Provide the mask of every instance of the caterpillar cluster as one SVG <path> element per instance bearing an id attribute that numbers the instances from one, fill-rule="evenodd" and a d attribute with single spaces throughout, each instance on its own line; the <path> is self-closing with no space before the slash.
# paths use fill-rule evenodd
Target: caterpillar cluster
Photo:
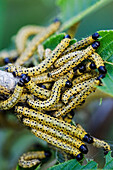
<path id="1" fill-rule="evenodd" d="M 84 141 L 97 147 L 103 148 L 106 154 L 110 150 L 110 146 L 105 142 L 95 138 L 91 136 L 78 124 L 75 126 L 70 124 L 72 119 L 73 119 L 74 113 L 72 110 L 77 108 L 81 106 L 89 95 L 96 90 L 97 86 L 103 85 L 101 79 L 104 78 L 107 71 L 104 65 L 104 62 L 100 56 L 96 52 L 96 50 L 100 45 L 99 41 L 95 41 L 99 36 L 98 32 L 70 46 L 71 37 L 69 35 L 65 35 L 61 41 L 52 52 L 50 49 L 45 49 L 41 43 L 57 30 L 61 23 L 57 20 L 48 27 L 44 28 L 33 26 L 29 26 L 25 27 L 18 32 L 16 39 L 17 52 L 19 56 L 14 64 L 8 64 L 6 67 L 6 71 L 11 72 L 15 76 L 21 77 L 14 90 L 13 94 L 11 96 L 8 92 L 9 97 L 8 99 L 0 102 L 0 110 L 8 110 L 14 107 L 14 110 L 18 119 L 26 126 L 30 127 L 32 133 L 36 136 L 44 140 L 50 144 L 76 157 L 77 160 L 81 160 L 83 158 L 83 154 L 87 154 L 88 149 Z M 43 151 L 43 156 L 38 156 L 42 153 L 36 152 L 37 153 L 31 152 L 33 153 L 27 153 L 20 157 L 19 161 L 19 165 L 25 168 L 29 168 L 39 163 L 41 159 L 45 158 L 45 154 Z M 37 65 L 31 67 L 27 67 L 23 66 L 30 57 L 35 54 L 38 54 L 40 63 Z M 29 36 L 35 34 L 34 38 L 27 44 L 27 40 Z M 1 93 L 5 94 L 5 90 Z"/>

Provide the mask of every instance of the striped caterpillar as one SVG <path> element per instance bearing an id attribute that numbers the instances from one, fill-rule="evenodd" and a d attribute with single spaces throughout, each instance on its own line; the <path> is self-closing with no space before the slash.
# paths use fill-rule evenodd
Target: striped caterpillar
<path id="1" fill-rule="evenodd" d="M 67 48 L 68 49 L 64 51 L 63 54 L 64 55 L 71 52 L 75 51 L 84 47 L 91 44 L 96 40 L 98 39 L 99 35 L 98 33 L 94 33 L 94 34 L 88 37 L 83 39 L 84 40 L 79 41 L 74 44 L 73 44 Z"/>
<path id="2" fill-rule="evenodd" d="M 48 77 L 53 77 L 51 78 L 59 77 L 63 75 L 67 72 L 71 70 L 71 69 L 75 67 L 79 64 L 84 60 L 88 58 L 88 56 L 92 54 L 99 46 L 100 45 L 99 42 L 95 41 L 93 44 L 88 47 L 87 46 L 87 50 L 86 48 L 83 53 L 81 54 L 83 55 L 77 56 L 71 60 L 69 61 L 61 67 L 49 73 L 48 72 Z"/>

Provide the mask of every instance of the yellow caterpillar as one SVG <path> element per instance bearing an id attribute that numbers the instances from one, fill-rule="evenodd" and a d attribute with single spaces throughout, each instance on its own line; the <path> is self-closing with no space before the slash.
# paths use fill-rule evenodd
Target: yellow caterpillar
<path id="1" fill-rule="evenodd" d="M 88 150 L 85 144 L 80 140 L 75 137 L 72 137 L 67 134 L 65 134 L 62 132 L 47 126 L 41 124 L 36 121 L 33 120 L 28 118 L 23 118 L 23 120 L 22 120 L 25 125 L 35 129 L 39 131 L 43 131 L 42 132 L 51 136 L 51 138 L 56 137 L 57 139 L 67 143 L 71 146 L 75 147 L 81 151 L 81 152 L 85 154 L 89 151 Z"/>
<path id="2" fill-rule="evenodd" d="M 61 79 L 57 81 L 54 83 L 54 84 L 52 89 L 50 98 L 46 99 L 48 100 L 42 101 L 38 99 L 36 101 L 28 99 L 27 102 L 29 105 L 30 106 L 37 110 L 47 110 L 51 108 L 52 106 L 53 108 L 55 104 L 59 102 L 58 101 L 60 100 L 61 91 L 61 88 L 67 86 L 67 87 L 71 87 L 72 85 L 72 83 L 66 79 Z"/>
<path id="3" fill-rule="evenodd" d="M 38 59 L 40 62 L 45 59 L 44 58 L 45 53 L 44 48 L 42 44 L 39 44 L 37 48 Z"/>
<path id="4" fill-rule="evenodd" d="M 36 49 L 39 44 L 40 44 L 51 35 L 55 32 L 56 32 L 56 31 L 59 27 L 60 26 L 60 22 L 58 21 L 56 22 L 55 22 L 48 27 L 47 28 L 47 29 L 43 31 L 38 35 L 35 36 L 24 51 L 17 60 L 16 59 L 15 65 L 23 65 L 32 55 Z"/>
<path id="5" fill-rule="evenodd" d="M 0 94 L 9 95 L 10 95 L 10 90 L 9 90 L 3 86 L 1 84 L 0 86 Z"/>
<path id="6" fill-rule="evenodd" d="M 56 60 L 60 55 L 66 48 L 69 44 L 70 40 L 70 36 L 66 35 L 62 41 L 57 46 L 52 52 L 50 56 L 44 60 L 37 66 L 30 68 L 26 68 L 15 70 L 15 74 L 16 76 L 20 76 L 22 74 L 28 74 L 28 76 L 35 76 L 40 74 L 47 70 L 47 69 L 51 67 L 51 66 Z M 16 67 L 14 66 L 13 66 L 14 68 L 13 69 Z M 8 72 L 8 67 L 7 70 Z"/>
<path id="7" fill-rule="evenodd" d="M 91 136 L 84 131 L 79 128 L 69 124 L 63 121 L 58 119 L 42 113 L 38 111 L 36 111 L 32 109 L 26 108 L 28 107 L 15 106 L 15 112 L 16 112 L 21 115 L 23 115 L 37 121 L 38 122 L 42 124 L 58 130 L 70 135 L 70 136 L 74 136 L 80 139 L 86 141 L 84 142 L 92 143 L 93 141 Z"/>
<path id="8" fill-rule="evenodd" d="M 29 36 L 37 34 L 47 29 L 45 28 L 40 26 L 32 25 L 29 25 L 22 27 L 18 32 L 16 36 L 16 37 L 15 41 L 18 53 L 20 54 L 24 51 L 26 43 L 27 40 Z"/>
<path id="9" fill-rule="evenodd" d="M 88 56 L 92 54 L 99 46 L 100 45 L 99 42 L 95 41 L 93 44 L 88 47 L 87 46 L 87 50 L 86 48 L 83 53 L 82 54 L 82 55 L 77 56 L 71 60 L 69 61 L 61 67 L 52 71 L 53 72 L 48 73 L 48 77 L 53 77 L 51 78 L 59 77 L 63 75 L 69 71 L 73 68 L 77 66 L 79 64 L 84 60 L 88 58 Z"/>
<path id="10" fill-rule="evenodd" d="M 88 37 L 83 39 L 84 40 L 79 41 L 74 44 L 73 44 L 67 48 L 68 49 L 64 51 L 63 54 L 64 55 L 73 51 L 75 51 L 84 47 L 88 45 L 93 43 L 99 36 L 99 34 L 98 33 L 94 33 L 94 34 Z"/>

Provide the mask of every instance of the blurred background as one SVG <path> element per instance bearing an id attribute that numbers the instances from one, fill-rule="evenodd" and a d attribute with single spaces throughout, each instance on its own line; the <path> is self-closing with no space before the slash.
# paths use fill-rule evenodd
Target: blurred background
<path id="1" fill-rule="evenodd" d="M 35 1 L 27 0 L 0 0 L 0 49 L 6 48 L 10 45 L 12 36 L 14 36 L 21 27 L 28 24 L 32 24 L 41 25 L 45 26 L 50 24 L 53 19 L 57 16 L 60 17 L 63 23 L 68 20 L 72 17 L 77 15 L 96 3 L 98 0 L 82 0 L 75 0 L 71 2 L 67 0 L 63 7 L 59 5 L 63 0 L 56 1 L 50 0 L 33 0 Z M 0 114 L 0 169 L 2 170 L 15 169 L 19 156 L 24 152 L 31 148 L 37 143 L 42 145 L 42 147 L 47 147 L 45 142 L 42 142 L 42 140 L 39 140 L 26 129 L 23 128 L 17 121 L 14 115 L 10 112 L 6 113 L 1 111 Z M 113 99 L 109 96 L 101 94 L 99 96 L 99 91 L 96 95 L 92 95 L 90 98 L 82 108 L 78 110 L 75 110 L 75 114 L 74 118 L 75 122 L 79 123 L 92 135 L 100 139 L 103 139 L 110 144 L 112 150 L 113 142 L 113 137 L 112 133 L 113 129 Z M 91 34 L 99 30 L 109 29 L 113 29 L 113 0 L 108 0 L 109 2 L 104 5 L 101 5 L 98 9 L 91 12 L 83 18 L 81 20 L 77 31 L 75 36 L 78 40 Z M 99 163 L 99 167 L 103 167 L 104 163 L 104 157 L 102 149 L 96 149 L 91 147 L 89 154 L 87 156 L 88 159 L 93 159 Z M 70 15 L 70 10 L 73 6 L 73 8 Z M 101 102 L 100 97 L 104 97 Z M 72 2 L 74 2 L 74 6 Z"/>

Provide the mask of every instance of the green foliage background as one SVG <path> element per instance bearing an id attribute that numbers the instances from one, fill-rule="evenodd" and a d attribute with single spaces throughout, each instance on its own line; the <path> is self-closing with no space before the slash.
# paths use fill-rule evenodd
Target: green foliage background
<path id="1" fill-rule="evenodd" d="M 36 1 L 28 0 L 0 0 L 0 49 L 8 47 L 11 42 L 11 37 L 16 34 L 19 29 L 23 26 L 29 24 L 45 25 L 49 25 L 53 19 L 57 16 L 61 19 L 62 23 L 61 31 L 66 31 L 75 23 L 81 22 L 75 36 L 78 40 L 87 36 L 97 31 L 102 30 L 109 29 L 113 30 L 113 0 L 55 0 L 57 1 L 49 0 L 34 0 Z M 39 139 L 38 139 L 27 130 L 23 128 L 9 128 L 7 122 L 3 122 L 0 115 L 0 166 L 3 170 L 7 169 L 12 169 L 16 167 L 17 161 L 20 155 L 30 149 L 32 150 L 34 144 L 40 144 L 42 148 L 48 148 L 47 143 Z M 112 123 L 113 117 L 113 100 L 108 96 L 103 100 L 101 106 L 99 106 L 99 99 L 91 100 L 93 101 L 87 104 L 84 108 L 76 111 L 75 117 L 75 121 L 83 125 L 83 127 L 93 135 L 101 139 L 105 139 L 107 141 L 112 145 L 113 139 L 112 135 L 113 127 Z M 112 37 L 113 31 L 107 32 L 100 31 L 102 38 L 99 40 L 104 42 L 106 46 L 107 50 L 105 49 L 102 50 L 102 45 L 98 51 L 103 57 L 106 61 L 113 62 L 113 58 Z M 107 64 L 108 73 L 104 82 L 105 86 L 103 90 L 113 96 L 113 72 L 112 70 L 113 66 Z M 90 151 L 86 158 L 89 159 L 93 158 L 97 162 L 99 163 L 99 167 L 104 167 L 104 162 L 103 153 L 99 149 L 95 149 L 89 146 Z M 17 121 L 15 117 L 10 113 L 5 115 L 2 111 L 0 114 L 4 114 L 8 120 L 13 122 Z M 56 160 L 56 154 L 57 153 L 53 152 L 52 156 L 48 163 L 44 165 L 43 169 L 49 165 Z M 81 167 L 77 163 L 75 159 L 69 162 L 73 164 L 77 164 L 79 168 Z M 109 154 L 107 158 L 108 160 L 112 159 Z M 104 55 L 108 56 L 108 58 L 104 58 Z M 49 45 L 46 42 L 44 46 Z M 89 169 L 94 166 L 90 165 Z M 96 163 L 93 164 L 97 167 Z M 66 166 L 69 166 L 66 162 Z M 17 169 L 21 169 L 18 166 Z M 106 38 L 106 40 L 103 39 Z M 109 167 L 106 168 L 109 169 Z"/>

